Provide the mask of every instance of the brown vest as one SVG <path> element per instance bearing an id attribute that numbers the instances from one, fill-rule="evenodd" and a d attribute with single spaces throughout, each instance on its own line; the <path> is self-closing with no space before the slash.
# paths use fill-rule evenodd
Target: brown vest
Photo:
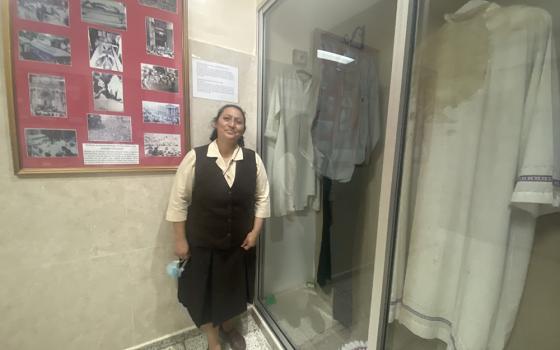
<path id="1" fill-rule="evenodd" d="M 188 209 L 188 216 L 186 224 L 187 239 L 190 245 L 201 247 L 206 247 L 218 249 L 227 249 L 240 247 L 248 232 L 252 230 L 254 222 L 254 215 L 256 180 L 255 152 L 242 147 L 243 159 L 236 162 L 236 175 L 232 187 L 228 186 L 222 171 L 216 163 L 216 158 L 207 157 L 208 145 L 196 148 L 195 177 L 191 204 Z"/>

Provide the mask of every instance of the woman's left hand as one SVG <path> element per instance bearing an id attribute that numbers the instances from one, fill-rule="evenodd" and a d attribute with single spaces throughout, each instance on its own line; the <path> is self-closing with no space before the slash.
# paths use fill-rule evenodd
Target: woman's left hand
<path id="1" fill-rule="evenodd" d="M 251 248 L 253 248 L 256 244 L 258 236 L 258 233 L 252 231 L 248 233 L 244 241 L 241 246 L 243 249 L 248 250 Z"/>

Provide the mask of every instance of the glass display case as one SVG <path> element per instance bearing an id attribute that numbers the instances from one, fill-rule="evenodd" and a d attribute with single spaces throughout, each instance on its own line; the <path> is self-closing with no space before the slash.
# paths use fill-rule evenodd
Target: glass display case
<path id="1" fill-rule="evenodd" d="M 265 2 L 260 9 L 260 146 L 271 182 L 272 215 L 260 246 L 260 264 L 257 306 L 286 347 L 301 349 L 354 349 L 366 345 L 371 349 L 513 350 L 526 348 L 559 349 L 560 304 L 555 296 L 560 292 L 560 214 L 560 113 L 556 48 L 560 37 L 560 6 L 553 0 L 525 1 L 432 0 L 368 1 L 306 1 L 279 0 Z"/>

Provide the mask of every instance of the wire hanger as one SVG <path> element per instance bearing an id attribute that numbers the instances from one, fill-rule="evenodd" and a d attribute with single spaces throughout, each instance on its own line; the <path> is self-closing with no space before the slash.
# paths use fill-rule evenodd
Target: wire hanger
<path id="1" fill-rule="evenodd" d="M 360 25 L 362 26 L 357 26 L 354 30 L 351 36 L 351 37 L 347 34 L 345 35 L 343 40 L 345 44 L 359 49 L 363 49 L 364 47 L 365 33 L 365 25 Z"/>
<path id="2" fill-rule="evenodd" d="M 312 74 L 305 69 L 305 68 L 307 64 L 307 52 L 300 50 L 296 49 L 292 49 L 292 65 L 299 68 L 296 69 L 296 74 L 299 76 L 300 80 L 305 81 L 309 80 L 312 76 Z"/>

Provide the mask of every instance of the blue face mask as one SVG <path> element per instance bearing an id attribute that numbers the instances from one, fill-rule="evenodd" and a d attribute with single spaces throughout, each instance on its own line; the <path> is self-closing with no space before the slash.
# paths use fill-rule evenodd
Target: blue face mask
<path id="1" fill-rule="evenodd" d="M 189 259 L 184 259 L 186 260 L 174 260 L 167 264 L 166 269 L 167 274 L 172 277 L 175 278 L 179 278 L 184 270 L 184 266 L 185 266 Z"/>

